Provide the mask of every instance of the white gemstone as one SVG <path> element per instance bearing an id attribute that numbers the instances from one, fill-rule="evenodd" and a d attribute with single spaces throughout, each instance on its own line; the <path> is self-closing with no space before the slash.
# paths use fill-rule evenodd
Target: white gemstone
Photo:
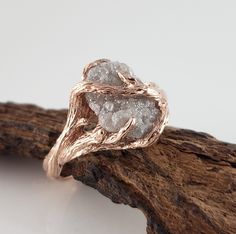
<path id="1" fill-rule="evenodd" d="M 146 97 L 140 96 L 129 98 L 121 96 L 114 96 L 102 94 L 92 93 L 87 93 L 86 98 L 89 106 L 94 112 L 98 116 L 98 120 L 100 124 L 103 128 L 109 132 L 118 132 L 132 116 L 136 121 L 134 128 L 129 132 L 128 137 L 135 139 L 141 138 L 147 134 L 153 127 L 157 119 L 159 113 L 154 101 Z M 91 81 L 104 84 L 115 85 L 115 86 L 123 84 L 116 73 L 119 72 L 123 74 L 127 73 L 134 76 L 130 68 L 125 64 L 117 62 L 107 62 L 96 66 L 90 69 L 88 73 L 87 79 Z"/>

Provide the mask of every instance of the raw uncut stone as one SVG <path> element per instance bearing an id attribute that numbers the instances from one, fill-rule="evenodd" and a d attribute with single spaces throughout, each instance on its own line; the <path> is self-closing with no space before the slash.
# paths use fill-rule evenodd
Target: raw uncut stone
<path id="1" fill-rule="evenodd" d="M 141 138 L 147 134 L 153 127 L 157 119 L 159 111 L 156 106 L 154 101 L 148 98 L 143 96 L 131 97 L 115 96 L 102 94 L 92 93 L 86 93 L 86 99 L 90 108 L 91 108 L 98 117 L 98 120 L 100 124 L 106 131 L 111 132 L 118 132 L 132 116 L 134 119 L 135 117 L 136 123 L 133 129 L 129 132 L 128 137 L 135 139 Z M 127 73 L 133 76 L 135 76 L 131 70 L 126 64 L 117 62 L 106 62 L 108 63 L 103 63 L 91 69 L 88 73 L 87 79 L 96 83 L 108 84 L 110 85 L 119 86 L 123 85 L 123 83 L 118 76 L 117 71 L 123 74 Z"/>

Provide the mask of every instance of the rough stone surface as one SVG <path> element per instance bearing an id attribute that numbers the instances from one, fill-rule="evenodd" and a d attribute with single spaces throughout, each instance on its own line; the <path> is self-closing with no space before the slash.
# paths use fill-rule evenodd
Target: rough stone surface
<path id="1" fill-rule="evenodd" d="M 117 74 L 117 72 L 121 72 L 123 74 L 127 74 L 134 75 L 132 70 L 126 64 L 117 62 L 107 62 L 96 66 L 89 70 L 88 74 L 87 79 L 94 82 L 112 85 L 116 85 L 117 86 L 122 85 L 122 81 L 119 78 Z"/>
<path id="2" fill-rule="evenodd" d="M 93 110 L 98 117 L 99 122 L 102 127 L 109 132 L 118 132 L 132 116 L 136 121 L 134 128 L 133 128 L 128 135 L 128 137 L 135 139 L 141 138 L 147 134 L 153 127 L 156 122 L 158 115 L 158 110 L 156 106 L 154 101 L 148 98 L 142 96 L 138 96 L 134 98 L 130 98 L 119 96 L 115 96 L 92 93 L 87 93 L 86 98 L 90 108 Z M 99 65 L 91 69 L 88 73 L 87 79 L 94 82 L 99 83 L 112 85 L 116 86 L 120 86 L 123 84 L 119 77 L 118 78 L 117 72 L 124 74 L 134 75 L 130 68 L 125 64 L 117 62 L 108 62 Z"/>

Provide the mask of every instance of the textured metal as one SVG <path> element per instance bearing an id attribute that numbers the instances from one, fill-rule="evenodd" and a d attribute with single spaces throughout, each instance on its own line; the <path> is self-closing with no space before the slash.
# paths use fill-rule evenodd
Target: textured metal
<path id="1" fill-rule="evenodd" d="M 87 65 L 84 69 L 83 74 L 83 80 L 76 85 L 71 92 L 68 116 L 66 124 L 58 140 L 44 160 L 44 169 L 46 170 L 49 177 L 58 178 L 60 175 L 63 165 L 72 160 L 82 155 L 100 150 L 116 150 L 141 147 L 146 147 L 157 141 L 168 121 L 168 106 L 166 97 L 163 91 L 154 84 L 144 84 L 132 77 L 125 74 L 118 73 L 119 78 L 125 83 L 121 86 L 114 86 L 90 82 L 86 81 L 88 72 L 91 68 L 99 64 L 110 61 L 106 59 L 101 59 Z M 156 102 L 156 105 L 160 112 L 160 114 L 152 130 L 141 139 L 131 139 L 126 136 L 135 124 L 135 119 L 131 118 L 117 133 L 112 133 L 108 132 L 101 127 L 96 120 L 94 112 L 90 109 L 85 99 L 85 93 L 89 92 L 92 92 L 111 95 L 131 97 L 132 96 L 144 96 L 148 97 Z M 94 126 L 89 126 L 95 121 Z"/>

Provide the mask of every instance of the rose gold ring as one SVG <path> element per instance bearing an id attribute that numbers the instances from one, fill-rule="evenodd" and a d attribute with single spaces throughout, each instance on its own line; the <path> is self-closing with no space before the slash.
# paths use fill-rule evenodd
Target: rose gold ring
<path id="1" fill-rule="evenodd" d="M 161 134 L 168 120 L 168 106 L 166 97 L 164 93 L 159 87 L 152 83 L 146 84 L 140 81 L 126 64 L 115 62 L 105 59 L 101 59 L 87 65 L 84 69 L 82 79 L 73 89 L 71 93 L 67 121 L 63 130 L 57 141 L 44 160 L 44 167 L 49 177 L 58 178 L 60 176 L 63 166 L 68 162 L 82 155 L 101 150 L 118 150 L 131 148 L 146 147 L 157 141 Z"/>

